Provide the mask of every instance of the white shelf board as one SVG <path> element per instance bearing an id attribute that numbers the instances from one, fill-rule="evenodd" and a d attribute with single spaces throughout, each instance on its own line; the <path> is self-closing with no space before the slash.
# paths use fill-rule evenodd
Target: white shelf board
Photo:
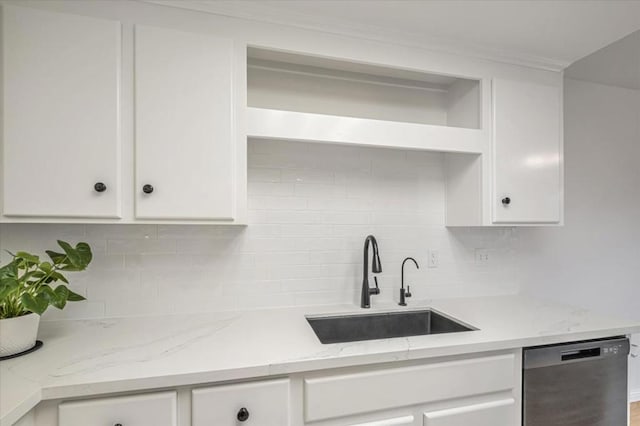
<path id="1" fill-rule="evenodd" d="M 357 145 L 448 152 L 482 154 L 484 144 L 484 134 L 482 130 L 442 126 L 327 115 L 248 107 L 247 112 L 247 137 L 258 139 L 293 140 L 298 141 Z"/>

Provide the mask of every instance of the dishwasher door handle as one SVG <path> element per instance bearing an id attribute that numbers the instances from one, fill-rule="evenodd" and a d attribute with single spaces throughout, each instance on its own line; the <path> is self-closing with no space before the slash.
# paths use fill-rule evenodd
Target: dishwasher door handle
<path id="1" fill-rule="evenodd" d="M 593 358 L 601 356 L 601 347 L 595 347 L 593 348 L 586 348 L 575 350 L 561 352 L 561 361 L 568 361 L 587 358 Z"/>

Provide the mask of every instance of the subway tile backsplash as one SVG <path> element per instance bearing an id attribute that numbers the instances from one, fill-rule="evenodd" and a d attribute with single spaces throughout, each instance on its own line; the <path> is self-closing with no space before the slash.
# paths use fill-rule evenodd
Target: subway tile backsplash
<path id="1" fill-rule="evenodd" d="M 55 239 L 89 242 L 94 252 L 94 261 L 87 272 L 70 274 L 73 289 L 87 297 L 88 301 L 69 304 L 63 312 L 51 307 L 44 319 L 111 317 L 324 304 L 357 303 L 362 279 L 362 254 L 364 238 L 371 233 L 378 238 L 383 269 L 379 279 L 381 294 L 372 298 L 373 302 L 395 300 L 398 296 L 401 262 L 404 257 L 413 256 L 420 264 L 420 270 L 408 266 L 405 276 L 415 299 L 513 294 L 519 291 L 515 275 L 514 230 L 509 228 L 479 228 L 447 229 L 444 225 L 444 183 L 442 154 L 422 152 L 267 141 L 249 142 L 248 166 L 249 227 L 146 225 L 82 225 L 0 224 L 0 248 L 8 250 L 24 249 L 41 253 L 55 246 Z M 482 265 L 475 262 L 475 249 L 487 249 L 491 260 Z M 439 266 L 429 269 L 427 262 L 429 250 L 438 250 Z M 0 258 L 5 263 L 9 257 L 3 252 Z"/>

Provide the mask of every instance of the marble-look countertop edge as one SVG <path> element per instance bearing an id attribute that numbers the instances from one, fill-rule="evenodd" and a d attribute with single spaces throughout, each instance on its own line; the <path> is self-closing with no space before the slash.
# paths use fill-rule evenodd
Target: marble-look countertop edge
<path id="1" fill-rule="evenodd" d="M 317 358 L 306 360 L 294 360 L 277 363 L 239 368 L 192 372 L 172 375 L 96 382 L 57 386 L 44 386 L 40 393 L 41 400 L 49 400 L 104 395 L 115 393 L 156 390 L 189 386 L 204 386 L 212 384 L 242 380 L 266 378 L 330 369 L 364 366 L 375 364 L 463 355 L 478 353 L 520 349 L 525 347 L 564 343 L 569 341 L 599 339 L 619 335 L 626 335 L 640 333 L 640 325 L 635 327 L 612 328 L 588 332 L 568 332 L 564 334 L 532 337 L 491 342 L 475 343 L 433 348 L 415 347 L 397 351 L 338 357 Z"/>
<path id="2" fill-rule="evenodd" d="M 22 397 L 17 402 L 11 403 L 7 401 L 2 401 L 1 406 L 2 416 L 0 416 L 0 426 L 11 426 L 31 410 L 39 403 L 43 400 L 41 387 L 36 383 L 29 383 L 30 389 L 23 393 Z"/>

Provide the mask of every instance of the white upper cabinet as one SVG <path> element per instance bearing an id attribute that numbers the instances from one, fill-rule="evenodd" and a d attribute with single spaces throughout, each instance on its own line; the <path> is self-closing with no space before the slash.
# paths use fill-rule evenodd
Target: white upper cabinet
<path id="1" fill-rule="evenodd" d="M 135 184 L 135 217 L 141 219 L 230 220 L 234 218 L 234 171 L 233 92 L 233 41 L 204 34 L 198 34 L 145 26 L 135 26 L 135 155 L 136 161 Z"/>
<path id="2" fill-rule="evenodd" d="M 36 9 L 4 6 L 2 11 L 3 34 L 3 184 L 3 215 L 10 217 L 45 217 L 120 218 L 120 149 L 119 105 L 121 25 L 115 21 L 41 11 Z"/>
<path id="3" fill-rule="evenodd" d="M 561 214 L 563 189 L 562 182 L 562 156 L 561 92 L 559 87 L 539 84 L 529 82 L 493 79 L 493 134 L 494 166 L 492 211 L 493 224 L 516 224 L 520 223 L 541 224 L 561 223 Z"/>
<path id="4" fill-rule="evenodd" d="M 2 135 L 0 154 L 0 222 L 245 224 L 247 220 L 247 138 L 284 140 L 444 152 L 446 226 L 561 225 L 563 211 L 561 73 L 497 63 L 382 44 L 364 49 L 361 40 L 344 38 L 344 45 L 337 45 L 320 32 L 305 35 L 294 28 L 269 31 L 249 21 L 220 25 L 222 17 L 133 2 L 102 2 L 90 5 L 82 2 L 36 2 L 28 6 L 2 5 L 2 59 L 1 63 Z"/>

